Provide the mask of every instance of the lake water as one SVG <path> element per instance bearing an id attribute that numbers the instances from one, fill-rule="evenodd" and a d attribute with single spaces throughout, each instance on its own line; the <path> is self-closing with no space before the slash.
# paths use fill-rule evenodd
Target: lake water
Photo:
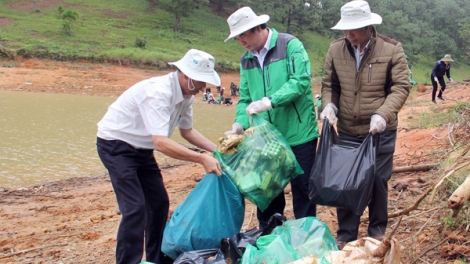
<path id="1" fill-rule="evenodd" d="M 80 176 L 101 175 L 106 172 L 96 152 L 96 141 L 97 123 L 105 113 L 109 105 L 116 100 L 116 97 L 105 97 L 59 94 L 0 91 L 0 187 L 15 188 L 40 184 L 48 181 Z M 235 106 L 210 105 L 201 103 L 194 103 L 194 127 L 204 135 L 214 142 L 226 131 L 231 129 L 235 112 Z M 186 141 L 180 137 L 176 129 L 172 139 L 178 142 L 188 145 Z M 158 162 L 167 159 L 162 154 L 155 152 Z"/>

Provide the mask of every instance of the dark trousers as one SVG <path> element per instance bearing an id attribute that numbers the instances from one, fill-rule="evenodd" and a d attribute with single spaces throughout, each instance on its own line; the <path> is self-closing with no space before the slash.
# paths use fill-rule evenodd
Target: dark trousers
<path id="1" fill-rule="evenodd" d="M 292 191 L 294 215 L 296 219 L 308 216 L 316 216 L 316 205 L 311 203 L 309 197 L 309 190 L 308 186 L 310 173 L 314 162 L 316 152 L 317 140 L 317 139 L 291 148 L 300 166 L 304 172 L 304 174 L 298 176 L 290 182 Z M 257 212 L 257 217 L 259 222 L 259 226 L 261 229 L 266 226 L 270 217 L 275 213 L 283 214 L 286 204 L 284 192 L 281 192 L 270 204 L 263 212 L 258 207 Z"/>
<path id="2" fill-rule="evenodd" d="M 438 77 L 439 84 L 441 87 L 440 91 L 439 89 L 438 97 L 442 97 L 442 95 L 444 91 L 446 88 L 446 84 L 443 77 Z M 432 101 L 434 101 L 436 96 L 436 94 L 438 87 L 438 83 L 434 81 L 434 79 L 431 75 L 431 82 L 433 86 L 432 95 Z"/>
<path id="3" fill-rule="evenodd" d="M 99 156 L 104 165 L 107 169 L 112 183 L 122 217 L 117 234 L 116 263 L 141 263 L 144 249 L 146 253 L 146 261 L 157 263 L 162 263 L 161 243 L 164 229 L 168 215 L 169 205 L 169 198 L 163 182 L 162 176 L 153 154 L 153 150 L 145 149 L 136 149 L 123 141 L 115 140 L 105 140 L 97 138 L 97 148 Z"/>
<path id="4" fill-rule="evenodd" d="M 376 156 L 376 168 L 375 179 L 371 199 L 368 205 L 369 211 L 369 218 L 368 235 L 371 236 L 378 234 L 384 234 L 388 223 L 388 181 L 391 177 L 393 164 L 393 153 L 394 155 L 397 132 L 396 130 L 388 130 L 379 134 L 379 139 Z M 353 241 L 357 239 L 360 221 L 360 217 L 349 210 L 337 208 L 337 215 L 339 227 L 337 233 L 337 240 L 348 242 Z M 339 140 L 361 143 L 364 139 L 360 139 L 343 133 L 339 133 Z"/>

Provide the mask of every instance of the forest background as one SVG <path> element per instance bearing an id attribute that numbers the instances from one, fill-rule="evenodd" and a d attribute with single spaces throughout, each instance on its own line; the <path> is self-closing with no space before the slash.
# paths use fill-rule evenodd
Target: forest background
<path id="1" fill-rule="evenodd" d="M 313 83 L 318 85 L 321 81 L 323 62 L 330 42 L 341 36 L 342 32 L 329 29 L 340 19 L 340 8 L 347 1 L 341 0 L 292 0 L 288 1 L 278 0 L 132 0 L 0 0 L 0 56 L 8 59 L 8 64 L 14 64 L 14 59 L 20 56 L 24 58 L 41 58 L 62 61 L 75 61 L 108 62 L 139 67 L 155 67 L 161 70 L 168 68 L 167 62 L 177 60 L 190 48 L 205 50 L 216 57 L 218 71 L 224 72 L 237 71 L 239 59 L 244 50 L 236 41 L 223 42 L 230 32 L 225 19 L 240 6 L 251 6 L 257 14 L 268 14 L 272 17 L 267 26 L 296 35 L 304 44 L 311 59 Z M 430 84 L 430 73 L 435 62 L 448 53 L 455 59 L 452 65 L 452 79 L 459 81 L 468 78 L 470 70 L 470 16 L 470 0 L 421 0 L 369 0 L 371 10 L 383 16 L 383 23 L 377 26 L 378 32 L 401 42 L 409 59 L 413 79 L 420 83 Z"/>

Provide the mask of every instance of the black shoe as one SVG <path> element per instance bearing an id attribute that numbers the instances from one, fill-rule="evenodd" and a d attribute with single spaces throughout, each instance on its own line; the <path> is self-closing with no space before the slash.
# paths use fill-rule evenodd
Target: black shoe
<path id="1" fill-rule="evenodd" d="M 438 96 L 437 98 L 442 101 L 445 101 L 441 95 L 440 97 Z"/>
<path id="2" fill-rule="evenodd" d="M 432 100 L 432 104 L 436 104 L 436 101 L 434 100 Z"/>
<path id="3" fill-rule="evenodd" d="M 339 250 L 342 250 L 345 246 L 347 243 L 348 242 L 343 241 L 339 241 L 339 240 L 335 243 L 337 243 L 337 246 Z"/>

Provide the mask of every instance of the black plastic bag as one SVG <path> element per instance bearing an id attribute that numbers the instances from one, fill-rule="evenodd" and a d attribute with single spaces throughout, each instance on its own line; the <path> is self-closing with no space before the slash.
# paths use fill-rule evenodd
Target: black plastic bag
<path id="1" fill-rule="evenodd" d="M 224 255 L 226 260 L 229 259 L 232 264 L 236 264 L 240 263 L 242 257 L 245 250 L 248 245 L 256 246 L 256 242 L 260 236 L 266 235 L 271 233 L 276 227 L 282 225 L 286 220 L 285 216 L 278 213 L 275 213 L 269 218 L 267 226 L 264 229 L 254 228 L 245 232 L 241 232 L 230 237 L 222 239 L 221 245 L 221 249 Z"/>
<path id="2" fill-rule="evenodd" d="M 249 244 L 256 246 L 257 239 L 262 235 L 269 234 L 276 227 L 283 224 L 286 220 L 284 216 L 278 213 L 276 213 L 271 216 L 266 227 L 262 230 L 255 228 L 245 232 L 241 232 L 230 237 L 230 238 L 222 238 L 220 249 L 216 248 L 212 249 L 198 250 L 185 252 L 179 255 L 172 264 L 228 264 L 226 263 L 236 264 L 240 263 L 243 254 L 247 245 Z"/>
<path id="3" fill-rule="evenodd" d="M 337 207 L 348 209 L 357 215 L 361 215 L 366 207 L 370 199 L 374 182 L 377 139 L 376 135 L 369 134 L 361 144 L 350 142 L 338 142 L 338 137 L 333 126 L 329 125 L 328 119 L 323 119 L 323 125 L 322 132 L 316 158 L 309 180 L 310 201 L 315 204 Z"/>
<path id="4" fill-rule="evenodd" d="M 201 250 L 186 252 L 182 253 L 174 262 L 173 264 L 228 264 L 226 263 L 224 255 L 220 249 L 210 249 L 206 250 Z"/>

